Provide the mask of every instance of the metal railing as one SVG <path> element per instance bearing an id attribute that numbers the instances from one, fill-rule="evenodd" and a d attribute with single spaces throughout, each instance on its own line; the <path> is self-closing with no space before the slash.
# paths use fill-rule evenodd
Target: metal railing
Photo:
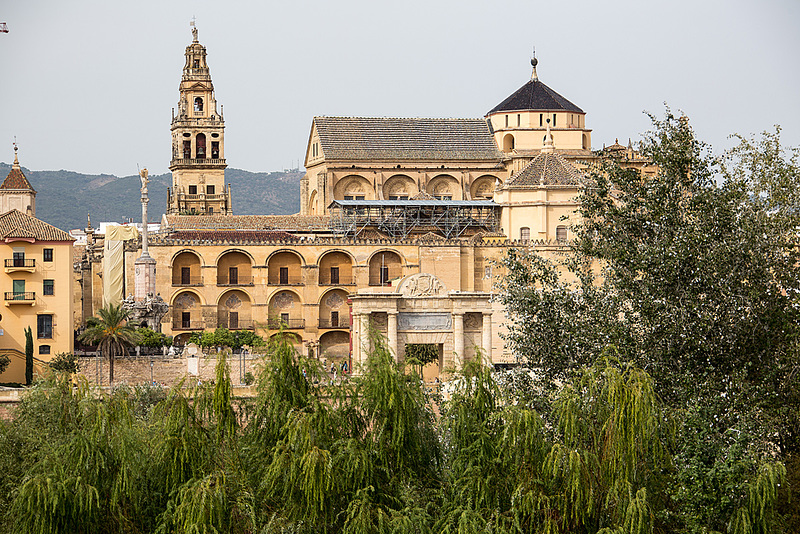
<path id="1" fill-rule="evenodd" d="M 177 320 L 173 320 L 173 324 L 172 327 L 173 331 L 184 330 L 203 330 L 205 327 L 203 320 L 196 320 L 184 321 L 179 319 Z"/>
<path id="2" fill-rule="evenodd" d="M 35 267 L 35 259 L 19 258 L 15 258 L 11 259 L 5 259 L 4 264 L 6 268 L 13 267 L 27 268 L 31 268 Z"/>
<path id="3" fill-rule="evenodd" d="M 5 292 L 5 301 L 17 301 L 30 302 L 35 300 L 35 292 Z"/>
<path id="4" fill-rule="evenodd" d="M 319 285 L 352 285 L 355 283 L 353 277 L 350 275 L 340 275 L 335 279 L 328 274 L 320 273 L 319 280 Z"/>
<path id="5" fill-rule="evenodd" d="M 399 276 L 389 276 L 388 280 L 384 279 L 379 276 L 369 276 L 369 286 L 391 286 L 391 280 Z"/>
<path id="6" fill-rule="evenodd" d="M 338 328 L 345 329 L 350 328 L 351 324 L 350 323 L 349 317 L 341 317 L 335 322 L 330 319 L 319 319 L 319 328 L 324 329 L 333 329 Z"/>
<path id="7" fill-rule="evenodd" d="M 277 318 L 269 318 L 267 324 L 269 329 L 278 329 L 281 327 L 288 329 L 301 329 L 305 328 L 305 319 L 292 319 L 284 320 Z"/>
<path id="8" fill-rule="evenodd" d="M 181 277 L 173 278 L 172 286 L 203 286 L 203 281 L 201 276 L 190 276 L 187 280 Z"/>
<path id="9" fill-rule="evenodd" d="M 290 274 L 287 276 L 281 276 L 277 274 L 268 274 L 268 285 L 302 285 L 303 283 L 302 274 Z"/>
<path id="10" fill-rule="evenodd" d="M 225 159 L 219 158 L 182 158 L 178 159 L 172 159 L 172 165 L 190 165 L 194 164 L 221 165 L 225 165 Z"/>
<path id="11" fill-rule="evenodd" d="M 250 319 L 240 319 L 232 324 L 230 320 L 223 320 L 218 321 L 217 326 L 219 328 L 225 328 L 231 330 L 253 330 L 255 326 L 255 322 Z"/>
<path id="12" fill-rule="evenodd" d="M 253 285 L 253 279 L 252 275 L 240 275 L 234 279 L 228 276 L 217 276 L 217 286 L 230 286 Z"/>

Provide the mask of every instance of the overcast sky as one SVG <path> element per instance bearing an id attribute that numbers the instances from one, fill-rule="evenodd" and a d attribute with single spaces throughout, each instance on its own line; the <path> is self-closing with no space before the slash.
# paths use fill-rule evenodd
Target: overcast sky
<path id="1" fill-rule="evenodd" d="M 176 106 L 185 47 L 191 42 L 189 22 L 195 15 L 201 44 L 205 44 L 218 102 L 224 106 L 227 165 L 253 171 L 272 171 L 301 165 L 313 115 L 419 117 L 480 117 L 530 79 L 530 51 L 535 44 L 540 80 L 586 111 L 594 147 L 637 138 L 650 127 L 644 110 L 663 115 L 664 102 L 688 115 L 699 137 L 720 150 L 730 145 L 729 133 L 751 134 L 782 125 L 784 145 L 800 146 L 800 3 L 796 0 L 723 1 L 675 0 L 661 2 L 414 0 L 395 2 L 340 0 L 326 1 L 90 0 L 1 0 L 0 21 L 8 24 L 9 33 L 0 33 L 0 161 L 13 161 L 12 140 L 17 135 L 22 165 L 35 170 L 65 169 L 88 173 L 135 174 L 138 163 L 156 173 L 166 172 L 170 160 L 170 109 Z"/>

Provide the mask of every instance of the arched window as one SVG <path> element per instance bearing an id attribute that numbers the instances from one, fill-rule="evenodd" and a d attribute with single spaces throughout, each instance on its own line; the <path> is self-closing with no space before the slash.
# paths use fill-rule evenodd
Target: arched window
<path id="1" fill-rule="evenodd" d="M 198 112 L 202 112 L 203 110 L 203 99 L 200 97 L 196 97 L 194 100 L 194 111 Z"/>
<path id="2" fill-rule="evenodd" d="M 556 240 L 560 242 L 563 242 L 567 240 L 567 227 L 563 225 L 560 225 L 556 227 Z"/>
<path id="3" fill-rule="evenodd" d="M 507 134 L 503 139 L 503 152 L 511 152 L 515 147 L 515 142 L 513 134 Z"/>
<path id="4" fill-rule="evenodd" d="M 520 228 L 520 240 L 524 242 L 526 242 L 530 241 L 530 228 L 528 227 L 524 227 Z"/>

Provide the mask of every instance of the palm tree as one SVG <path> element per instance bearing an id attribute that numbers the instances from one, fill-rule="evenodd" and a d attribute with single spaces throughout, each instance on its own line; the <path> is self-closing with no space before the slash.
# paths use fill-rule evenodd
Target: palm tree
<path id="1" fill-rule="evenodd" d="M 114 375 L 114 357 L 128 355 L 128 347 L 136 345 L 138 341 L 138 335 L 133 327 L 128 322 L 130 315 L 130 310 L 124 308 L 120 305 L 109 304 L 105 307 L 100 309 L 97 317 L 91 317 L 86 320 L 87 329 L 78 337 L 82 342 L 96 344 L 103 354 L 107 354 L 109 358 L 109 383 L 113 385 Z"/>

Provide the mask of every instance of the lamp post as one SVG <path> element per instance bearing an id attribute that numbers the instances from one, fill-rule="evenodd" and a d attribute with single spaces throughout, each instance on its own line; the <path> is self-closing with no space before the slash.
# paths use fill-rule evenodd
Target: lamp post
<path id="1" fill-rule="evenodd" d="M 151 381 L 151 385 L 154 385 L 154 362 L 151 358 L 150 363 L 150 369 Z"/>

